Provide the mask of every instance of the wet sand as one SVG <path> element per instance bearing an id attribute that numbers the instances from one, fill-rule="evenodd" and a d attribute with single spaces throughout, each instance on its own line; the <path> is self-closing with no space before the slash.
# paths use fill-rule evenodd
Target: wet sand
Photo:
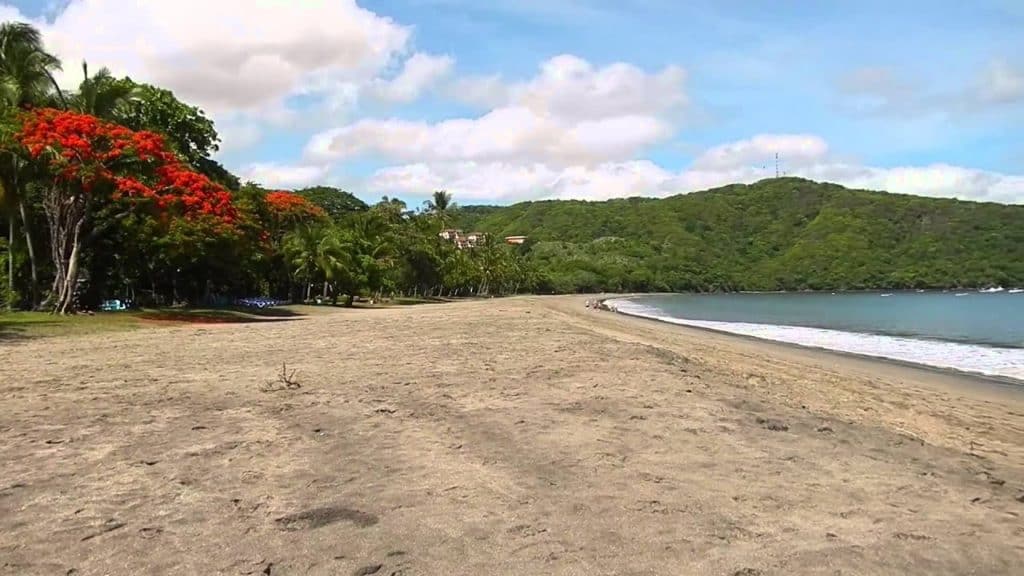
<path id="1" fill-rule="evenodd" d="M 509 299 L 374 310 L 333 311 L 290 322 L 147 328 L 121 334 L 0 342 L 0 434 L 0 574 L 720 574 L 730 576 L 789 574 L 1018 574 L 1024 549 L 1024 398 L 1018 391 L 963 377 L 585 310 L 582 297 Z M 298 388 L 280 382 L 281 362 L 287 362 Z"/>

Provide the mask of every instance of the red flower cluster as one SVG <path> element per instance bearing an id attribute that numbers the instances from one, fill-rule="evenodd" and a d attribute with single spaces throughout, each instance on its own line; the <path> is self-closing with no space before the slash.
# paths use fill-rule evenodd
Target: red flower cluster
<path id="1" fill-rule="evenodd" d="M 112 200 L 127 199 L 132 202 L 149 201 L 161 212 L 173 211 L 188 219 L 211 217 L 224 226 L 233 227 L 238 215 L 229 192 L 206 177 L 191 170 L 166 145 L 161 135 L 152 132 L 136 131 L 83 114 L 50 109 L 34 109 L 23 114 L 21 130 L 16 136 L 31 158 L 46 160 L 50 169 L 59 180 L 69 184 L 79 184 L 84 192 L 93 192 L 99 185 L 112 184 Z"/>
<path id="2" fill-rule="evenodd" d="M 158 169 L 159 181 L 156 189 L 167 192 L 161 198 L 166 201 L 168 197 L 168 193 L 181 203 L 186 215 L 199 213 L 213 216 L 230 225 L 234 223 L 238 216 L 237 211 L 232 203 L 232 196 L 226 189 L 210 180 L 205 176 L 191 170 L 181 163 L 166 164 Z"/>
<path id="3" fill-rule="evenodd" d="M 284 191 L 268 192 L 265 197 L 265 202 L 277 219 L 282 220 L 299 220 L 320 218 L 325 216 L 323 209 L 297 194 Z"/>

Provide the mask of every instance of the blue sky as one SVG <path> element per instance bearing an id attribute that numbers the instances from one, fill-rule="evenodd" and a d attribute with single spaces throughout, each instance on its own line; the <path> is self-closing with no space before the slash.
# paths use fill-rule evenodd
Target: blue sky
<path id="1" fill-rule="evenodd" d="M 772 175 L 775 152 L 787 173 L 898 192 L 1024 203 L 1024 40 L 1024 3 L 1012 0 L 964 2 L 833 2 L 516 0 L 352 0 L 222 2 L 137 3 L 127 0 L 75 0 L 57 3 L 16 0 L 2 11 L 39 23 L 50 46 L 69 63 L 80 59 L 162 85 L 209 111 L 223 134 L 224 148 L 218 159 L 239 174 L 277 188 L 330 182 L 371 200 L 387 194 L 417 202 L 435 188 L 447 188 L 465 202 L 502 202 L 553 197 L 602 198 L 631 195 L 665 195 Z"/>

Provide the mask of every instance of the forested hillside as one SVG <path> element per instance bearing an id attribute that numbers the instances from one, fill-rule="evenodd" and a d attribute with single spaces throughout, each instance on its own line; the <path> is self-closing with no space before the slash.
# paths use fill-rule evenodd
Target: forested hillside
<path id="1" fill-rule="evenodd" d="M 601 202 L 561 201 L 528 202 L 505 207 L 465 207 L 459 210 L 460 226 L 501 235 L 529 235 L 528 261 L 532 263 L 538 292 L 844 289 L 1009 286 L 1024 286 L 1024 206 L 980 203 L 857 190 L 795 178 L 781 178 L 659 199 L 635 198 Z"/>

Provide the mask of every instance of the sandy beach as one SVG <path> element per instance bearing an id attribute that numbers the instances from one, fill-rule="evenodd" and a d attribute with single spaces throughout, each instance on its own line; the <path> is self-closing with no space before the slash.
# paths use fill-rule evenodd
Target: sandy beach
<path id="1" fill-rule="evenodd" d="M 763 342 L 584 309 L 584 297 L 527 297 L 367 310 L 322 310 L 300 319 L 249 324 L 158 326 L 125 333 L 0 341 L 0 435 L 0 575 L 224 574 L 282 575 L 545 574 L 872 575 L 1021 574 L 1024 553 L 1024 392 L 973 378 Z M 284 362 L 297 387 L 278 381 Z"/>

